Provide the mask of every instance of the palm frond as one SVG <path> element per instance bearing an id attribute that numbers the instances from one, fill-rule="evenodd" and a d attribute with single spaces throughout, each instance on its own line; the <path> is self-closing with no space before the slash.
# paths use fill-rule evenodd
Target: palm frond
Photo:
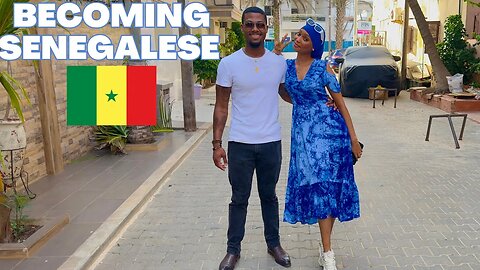
<path id="1" fill-rule="evenodd" d="M 102 149 L 108 147 L 114 154 L 119 152 L 124 154 L 126 153 L 124 149 L 126 144 L 128 134 L 128 130 L 126 126 L 116 125 L 118 126 L 97 126 L 95 133 L 95 138 L 98 144 L 96 149 Z"/>
<path id="2" fill-rule="evenodd" d="M 21 30 L 19 28 L 15 28 L 13 25 L 13 4 L 16 3 L 23 3 L 30 2 L 27 0 L 3 0 L 1 1 L 0 2 L 0 36 L 11 34 L 14 35 L 20 34 Z"/>
<path id="3" fill-rule="evenodd" d="M 171 113 L 172 113 L 173 101 L 170 101 L 169 97 L 166 97 L 162 94 L 159 99 L 158 109 L 160 113 L 160 117 L 157 121 L 157 125 L 153 127 L 152 128 L 152 132 L 173 132 L 172 124 L 172 120 Z"/>
<path id="4" fill-rule="evenodd" d="M 22 103 L 20 95 L 17 91 L 16 89 L 21 89 L 21 92 L 28 101 L 29 102 L 28 96 L 26 90 L 12 77 L 5 71 L 1 71 L 0 74 L 0 84 L 3 86 L 7 93 L 9 97 L 12 106 L 15 110 L 18 116 L 23 123 L 24 119 L 24 118 L 22 110 Z"/>
<path id="5" fill-rule="evenodd" d="M 22 95 L 30 105 L 30 101 L 26 89 L 15 79 L 6 71 L 0 71 L 0 83 L 6 91 L 12 106 L 16 112 L 18 116 L 22 122 L 25 120 L 23 115 L 22 108 Z M 13 3 L 25 3 L 29 0 L 0 0 L 0 36 L 9 35 L 20 35 L 23 33 L 27 33 L 26 29 L 17 28 L 13 26 Z M 7 110 L 6 117 L 8 114 Z"/>

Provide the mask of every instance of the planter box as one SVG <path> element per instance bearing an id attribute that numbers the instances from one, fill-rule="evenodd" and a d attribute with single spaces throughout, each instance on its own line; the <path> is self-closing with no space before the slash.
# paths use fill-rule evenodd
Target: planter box
<path id="1" fill-rule="evenodd" d="M 34 233 L 23 242 L 21 243 L 0 243 L 0 259 L 20 259 L 29 257 L 43 245 L 53 236 L 61 230 L 65 225 L 69 223 L 69 217 L 67 216 L 62 217 L 51 220 L 39 222 L 38 225 L 42 225 L 44 226 Z"/>
<path id="2" fill-rule="evenodd" d="M 446 95 L 438 96 L 434 95 L 431 99 L 429 99 L 430 95 L 422 95 L 422 90 L 410 90 L 410 99 L 438 108 L 449 113 L 458 112 L 469 112 L 480 111 L 480 100 L 470 99 L 460 99 L 456 98 Z"/>

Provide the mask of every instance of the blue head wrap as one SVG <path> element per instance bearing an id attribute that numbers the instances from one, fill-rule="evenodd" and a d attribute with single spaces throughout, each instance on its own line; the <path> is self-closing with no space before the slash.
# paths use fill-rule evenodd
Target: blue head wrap
<path id="1" fill-rule="evenodd" d="M 311 56 L 316 59 L 321 59 L 324 49 L 325 36 L 325 32 L 323 28 L 317 23 L 313 21 L 314 20 L 310 18 L 306 20 L 306 25 L 302 27 L 309 35 L 312 42 L 313 48 L 314 49 L 311 53 Z"/>

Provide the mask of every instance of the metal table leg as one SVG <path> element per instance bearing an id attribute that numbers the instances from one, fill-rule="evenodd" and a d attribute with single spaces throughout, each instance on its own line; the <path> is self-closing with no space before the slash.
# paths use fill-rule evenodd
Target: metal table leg
<path id="1" fill-rule="evenodd" d="M 451 130 L 452 134 L 456 147 L 456 149 L 459 149 L 460 148 L 454 127 L 451 117 L 451 115 L 450 115 L 446 117 L 449 119 L 448 120 Z"/>
<path id="2" fill-rule="evenodd" d="M 463 121 L 460 134 L 459 139 L 460 140 L 464 139 L 463 138 L 464 131 L 466 123 L 467 118 L 467 114 L 464 114 L 460 116 L 463 116 Z"/>
<path id="3" fill-rule="evenodd" d="M 426 136 L 425 141 L 429 141 L 429 137 L 430 133 L 431 125 L 433 117 L 434 116 L 430 116 L 429 118 L 429 122 L 428 124 Z"/>
<path id="4" fill-rule="evenodd" d="M 395 89 L 394 104 L 394 108 L 396 108 L 397 98 L 398 93 L 398 89 Z"/>
<path id="5" fill-rule="evenodd" d="M 467 115 L 468 114 L 446 114 L 442 115 L 430 115 L 427 130 L 425 141 L 429 141 L 429 138 L 432 121 L 433 118 L 447 118 L 448 120 L 452 135 L 457 150 L 458 148 L 459 150 L 460 146 L 458 140 L 462 140 L 466 123 Z M 457 138 L 457 137 L 453 123 L 452 118 L 454 117 L 463 117 L 463 121 L 459 138 Z"/>

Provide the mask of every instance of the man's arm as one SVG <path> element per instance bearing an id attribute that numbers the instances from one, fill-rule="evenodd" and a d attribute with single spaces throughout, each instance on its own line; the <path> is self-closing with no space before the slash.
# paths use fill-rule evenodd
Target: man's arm
<path id="1" fill-rule="evenodd" d="M 213 120 L 213 138 L 212 142 L 213 146 L 213 159 L 215 166 L 222 170 L 225 170 L 228 163 L 225 151 L 222 146 L 222 137 L 228 116 L 228 105 L 230 97 L 231 91 L 231 87 L 224 87 L 216 84 L 216 100 L 214 109 Z"/>
<path id="2" fill-rule="evenodd" d="M 291 98 L 290 97 L 288 93 L 285 88 L 284 83 L 281 83 L 279 86 L 278 92 L 282 99 L 287 102 L 291 104 L 292 104 Z"/>

